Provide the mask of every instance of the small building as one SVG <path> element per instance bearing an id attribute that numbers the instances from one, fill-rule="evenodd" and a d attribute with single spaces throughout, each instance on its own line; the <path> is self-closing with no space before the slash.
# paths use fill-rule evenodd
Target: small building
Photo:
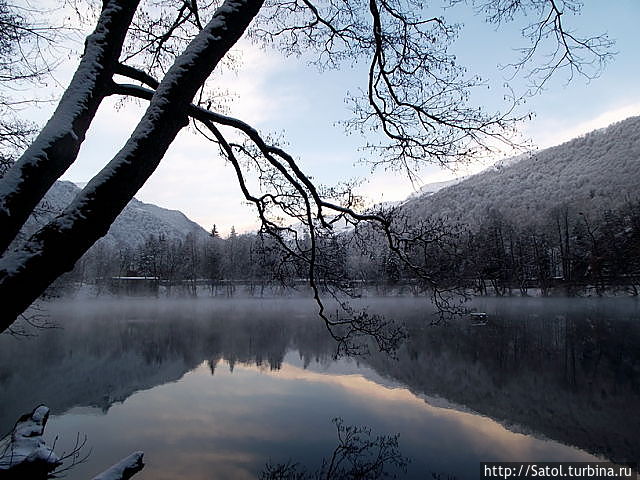
<path id="1" fill-rule="evenodd" d="M 136 296 L 158 296 L 160 280 L 158 277 L 130 276 L 110 277 L 109 288 L 112 293 L 117 295 Z"/>

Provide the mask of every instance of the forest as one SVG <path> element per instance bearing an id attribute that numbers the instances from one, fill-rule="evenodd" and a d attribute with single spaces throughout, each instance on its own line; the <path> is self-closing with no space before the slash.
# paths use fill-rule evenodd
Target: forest
<path id="1" fill-rule="evenodd" d="M 419 293 L 428 287 L 412 267 L 423 268 L 443 288 L 460 289 L 479 295 L 577 295 L 589 293 L 599 295 L 614 291 L 637 295 L 640 287 L 640 200 L 627 201 L 619 208 L 606 210 L 593 218 L 570 205 L 553 208 L 547 215 L 546 224 L 522 226 L 511 221 L 496 208 L 487 210 L 478 224 L 473 226 L 432 218 L 410 227 L 421 234 L 405 244 L 403 259 L 390 250 L 381 233 L 363 226 L 322 239 L 319 249 L 324 286 L 339 287 L 344 293 L 359 296 L 367 293 L 386 294 L 406 292 Z M 82 285 L 93 285 L 93 294 L 124 293 L 119 280 L 133 277 L 163 286 L 163 295 L 265 295 L 290 293 L 294 289 L 307 290 L 306 264 L 290 257 L 278 242 L 260 233 L 236 233 L 235 228 L 224 238 L 219 235 L 215 227 L 207 239 L 191 233 L 183 240 L 166 238 L 162 235 L 151 235 L 138 247 L 115 247 L 105 243 L 96 245 L 78 262 L 74 270 L 60 279 L 48 293 L 55 295 L 68 293 Z M 400 219 L 400 214 L 394 211 L 393 216 Z"/>

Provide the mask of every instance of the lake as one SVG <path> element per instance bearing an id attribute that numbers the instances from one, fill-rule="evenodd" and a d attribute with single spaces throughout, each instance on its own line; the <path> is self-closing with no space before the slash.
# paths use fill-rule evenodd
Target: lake
<path id="1" fill-rule="evenodd" d="M 403 478 L 477 478 L 481 461 L 638 461 L 640 457 L 640 304 L 632 299 L 495 298 L 474 300 L 471 307 L 488 314 L 488 325 L 474 327 L 467 317 L 436 325 L 423 298 L 360 299 L 370 310 L 405 321 L 410 336 L 394 358 L 374 353 L 367 357 L 334 359 L 335 345 L 316 316 L 309 299 L 100 300 L 50 305 L 50 317 L 60 328 L 41 331 L 31 339 L 0 336 L 0 432 L 9 432 L 17 418 L 43 402 L 52 409 L 46 436 L 58 453 L 71 450 L 78 436 L 86 439 L 87 460 L 68 471 L 66 479 L 88 479 L 136 449 L 145 451 L 145 467 L 134 479 L 255 479 L 267 464 L 295 464 L 298 470 L 317 471 L 339 446 L 338 427 L 361 426 L 372 429 L 369 439 L 391 440 L 398 434 L 397 456 L 401 467 L 392 462 L 386 467 Z"/>

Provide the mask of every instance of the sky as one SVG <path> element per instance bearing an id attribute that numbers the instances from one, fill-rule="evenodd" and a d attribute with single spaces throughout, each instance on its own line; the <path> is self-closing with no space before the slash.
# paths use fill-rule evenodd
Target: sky
<path id="1" fill-rule="evenodd" d="M 227 72 L 216 78 L 215 85 L 235 92 L 228 103 L 231 115 L 244 120 L 263 132 L 278 135 L 287 141 L 287 150 L 297 158 L 303 170 L 321 184 L 330 185 L 349 179 L 362 179 L 357 191 L 371 203 L 402 200 L 425 184 L 442 181 L 479 171 L 491 165 L 489 159 L 455 171 L 428 166 L 419 172 L 420 182 L 412 184 L 403 174 L 381 170 L 372 171 L 366 160 L 369 153 L 360 149 L 366 140 L 357 135 L 347 135 L 339 121 L 350 119 L 350 113 L 344 100 L 346 92 L 366 85 L 366 65 L 346 66 L 340 70 L 321 73 L 298 58 L 284 57 L 277 51 L 261 49 L 244 41 L 237 50 L 243 62 L 236 72 Z M 606 33 L 615 40 L 617 54 L 598 78 L 590 81 L 577 76 L 570 84 L 562 74 L 550 82 L 545 90 L 522 106 L 521 113 L 534 112 L 535 116 L 521 126 L 521 134 L 539 148 L 556 145 L 592 130 L 640 113 L 640 64 L 637 49 L 637 25 L 640 20 L 640 0 L 589 0 L 579 16 L 563 16 L 565 24 L 584 34 Z M 222 234 L 228 233 L 233 225 L 238 232 L 252 231 L 257 225 L 255 212 L 244 201 L 232 168 L 218 155 L 216 147 L 192 132 L 182 131 L 156 171 L 135 197 L 142 201 L 181 211 L 208 230 L 214 223 Z M 462 7 L 446 12 L 436 8 L 427 14 L 455 18 L 465 24 L 453 50 L 459 63 L 485 78 L 489 87 L 471 97 L 491 111 L 503 107 L 504 83 L 511 75 L 497 66 L 516 60 L 516 47 L 525 45 L 516 24 L 498 30 Z M 132 101 L 123 105 L 111 97 L 105 101 L 92 125 L 77 161 L 61 178 L 78 183 L 86 182 L 105 165 L 124 143 L 144 111 L 145 103 Z M 78 60 L 75 54 L 60 60 L 55 76 L 58 86 L 64 86 L 72 75 Z M 44 122 L 54 105 L 44 105 L 29 113 L 34 120 Z M 510 82 L 517 92 L 525 89 L 524 80 L 516 79 Z M 81 51 L 81 39 L 72 49 Z"/>

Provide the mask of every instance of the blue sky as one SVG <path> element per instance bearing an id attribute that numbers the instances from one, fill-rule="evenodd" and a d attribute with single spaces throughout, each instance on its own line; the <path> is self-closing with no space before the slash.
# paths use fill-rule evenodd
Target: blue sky
<path id="1" fill-rule="evenodd" d="M 365 65 L 322 73 L 295 58 L 283 58 L 278 52 L 259 49 L 246 43 L 241 48 L 243 64 L 237 73 L 227 72 L 215 80 L 216 84 L 236 92 L 229 105 L 230 113 L 258 127 L 262 132 L 280 134 L 288 143 L 287 148 L 299 161 L 304 171 L 313 176 L 317 182 L 330 185 L 345 179 L 360 178 L 366 179 L 359 191 L 373 202 L 400 200 L 412 193 L 415 187 L 401 175 L 382 170 L 371 173 L 370 167 L 360 162 L 368 153 L 359 149 L 364 140 L 355 135 L 347 136 L 337 121 L 349 119 L 350 114 L 344 99 L 346 90 L 364 86 L 366 81 Z M 637 25 L 640 20 L 640 0 L 589 0 L 580 16 L 566 16 L 565 23 L 584 34 L 607 32 L 616 42 L 617 55 L 599 78 L 590 81 L 577 77 L 570 85 L 562 75 L 550 82 L 544 92 L 528 100 L 522 111 L 533 111 L 537 116 L 522 126 L 522 133 L 542 149 L 627 117 L 640 114 L 640 59 L 637 52 Z M 233 224 L 238 231 L 249 231 L 257 224 L 252 209 L 245 205 L 231 167 L 218 157 L 215 147 L 190 132 L 181 133 L 156 172 L 137 195 L 140 200 L 179 210 L 208 229 L 215 223 L 222 232 L 228 232 Z M 502 107 L 503 83 L 510 74 L 497 68 L 498 64 L 514 61 L 518 55 L 513 48 L 524 45 L 517 23 L 499 29 L 470 14 L 467 8 L 446 12 L 436 9 L 428 14 L 456 18 L 465 25 L 453 50 L 460 63 L 487 79 L 490 88 L 478 92 L 473 99 L 493 110 Z M 101 109 L 90 131 L 77 162 L 62 178 L 84 183 L 101 168 L 122 145 L 146 106 L 131 101 L 117 110 L 115 100 L 109 99 Z M 420 173 L 421 182 L 430 183 L 477 171 L 488 166 L 485 161 L 455 172 L 426 167 Z M 78 59 L 72 57 L 61 65 L 57 76 L 63 85 L 72 72 Z M 46 119 L 49 109 L 43 108 L 33 114 L 34 118 Z M 511 83 L 517 91 L 524 89 L 524 83 L 517 80 Z"/>

